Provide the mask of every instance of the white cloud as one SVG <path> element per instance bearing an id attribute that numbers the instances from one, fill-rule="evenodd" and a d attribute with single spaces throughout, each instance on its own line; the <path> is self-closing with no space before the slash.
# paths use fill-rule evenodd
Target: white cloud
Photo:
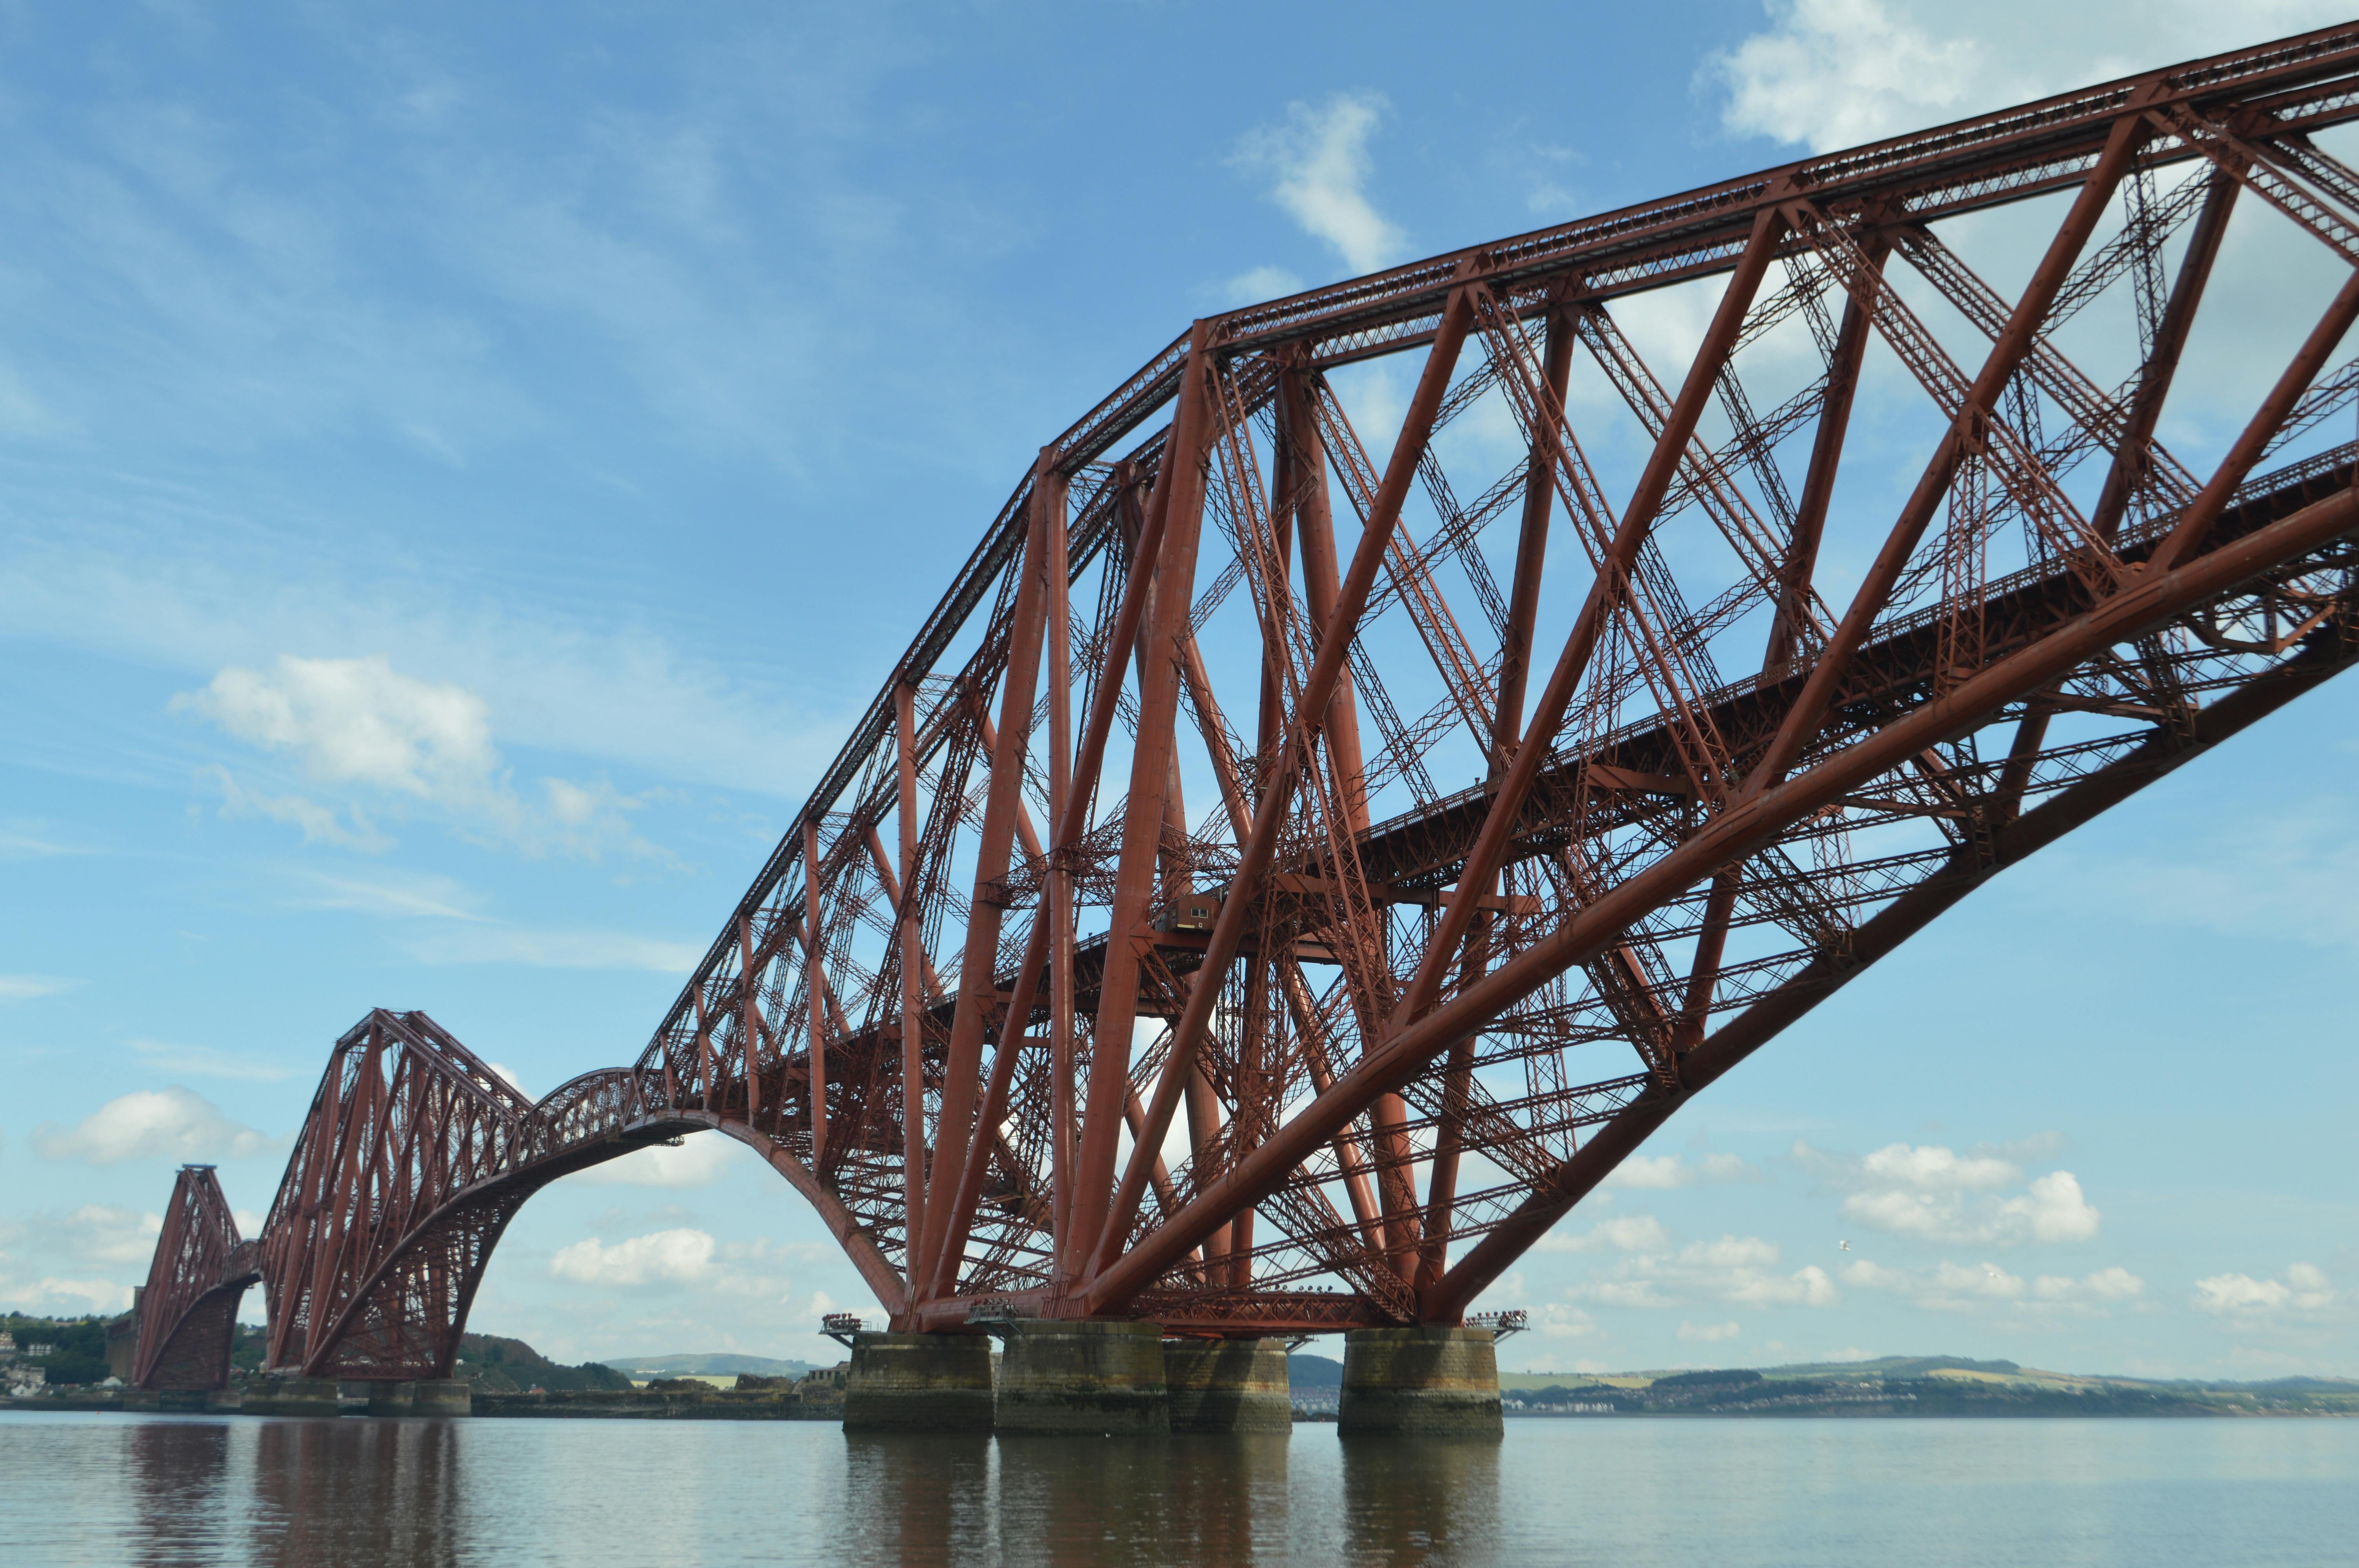
<path id="1" fill-rule="evenodd" d="M 2067 1277 L 2043 1275 L 2032 1281 L 2032 1295 L 2043 1301 L 2115 1303 L 2135 1299 L 2144 1292 L 2145 1281 L 2122 1267 L 2113 1266 L 2092 1272 L 2077 1281 Z"/>
<path id="2" fill-rule="evenodd" d="M 1692 1161 L 1678 1155 L 1648 1156 L 1636 1154 L 1624 1161 L 1603 1184 L 1610 1187 L 1657 1190 L 1759 1178 L 1759 1173 L 1734 1153 L 1715 1153 Z"/>
<path id="3" fill-rule="evenodd" d="M 1981 46 L 1973 38 L 1936 38 L 1874 0 L 1792 0 L 1770 8 L 1777 26 L 1747 38 L 1711 67 L 1729 90 L 1723 121 L 1731 131 L 1806 144 L 1813 152 L 1843 147 L 1954 115 L 1980 66 Z"/>
<path id="4" fill-rule="evenodd" d="M 1740 1325 L 1733 1320 L 1715 1325 L 1699 1325 L 1683 1320 L 1677 1330 L 1678 1338 L 1683 1342 L 1718 1343 L 1734 1338 L 1741 1333 Z"/>
<path id="5" fill-rule="evenodd" d="M 1857 1161 L 1819 1151 L 1798 1140 L 1792 1152 L 1797 1162 L 1850 1191 L 1843 1202 L 1845 1218 L 1885 1233 L 1931 1240 L 1995 1245 L 2087 1241 L 2100 1234 L 2102 1213 L 2089 1204 L 2076 1176 L 2069 1171 L 2053 1171 L 2031 1180 L 2022 1193 L 2003 1198 L 1997 1193 L 2022 1179 L 2020 1166 L 1991 1151 L 1960 1153 L 1947 1147 L 1891 1143 Z"/>
<path id="6" fill-rule="evenodd" d="M 1870 1181 L 1931 1191 L 1984 1190 L 2008 1185 L 2020 1173 L 2009 1162 L 1987 1157 L 1961 1157 L 1946 1147 L 1894 1144 L 1870 1153 L 1862 1162 L 1863 1173 Z"/>
<path id="7" fill-rule="evenodd" d="M 207 719 L 235 739 L 293 761 L 305 774 L 321 784 L 367 789 L 386 801 L 438 808 L 468 838 L 508 843 L 533 854 L 553 849 L 593 858 L 609 846 L 646 849 L 631 836 L 626 815 L 640 804 L 603 784 L 543 778 L 538 803 L 517 792 L 494 742 L 489 706 L 480 695 L 456 684 L 419 679 L 397 671 L 382 654 L 354 658 L 307 658 L 281 654 L 268 673 L 236 665 L 223 668 L 204 688 L 175 697 L 171 707 Z M 260 815 L 298 827 L 307 838 L 375 851 L 391 844 L 356 804 L 348 808 L 353 826 L 344 827 L 332 809 L 299 795 L 270 796 L 244 788 L 223 768 L 206 770 L 223 791 L 225 815 Z"/>
<path id="8" fill-rule="evenodd" d="M 1847 1285 L 1895 1294 L 1925 1310 L 1967 1312 L 1995 1304 L 2104 1315 L 2104 1309 L 2136 1300 L 2145 1292 L 2145 1281 L 2118 1265 L 2099 1269 L 2079 1278 L 2047 1274 L 2028 1281 L 1987 1260 L 1969 1265 L 1944 1260 L 1927 1268 L 1897 1268 L 1860 1258 L 1843 1267 L 1842 1279 Z"/>
<path id="9" fill-rule="evenodd" d="M 2346 11 L 2324 0 L 2252 0 L 2229 7 L 2201 0 L 2146 0 L 2057 6 L 2030 0 L 1991 0 L 1970 7 L 1939 4 L 1937 0 L 1768 0 L 1769 27 L 1710 61 L 1705 72 L 1727 92 L 1722 116 L 1727 129 L 1826 151 L 2341 20 Z"/>
<path id="10" fill-rule="evenodd" d="M 1403 232 L 1376 211 L 1363 189 L 1373 168 L 1367 144 L 1390 105 L 1381 93 L 1362 92 L 1335 93 L 1321 104 L 1291 103 L 1284 123 L 1257 129 L 1241 138 L 1234 163 L 1271 178 L 1270 197 L 1308 232 L 1330 244 L 1354 273 L 1373 272 L 1397 259 L 1406 243 Z"/>
<path id="11" fill-rule="evenodd" d="M 580 1173 L 571 1180 L 585 1184 L 623 1184 L 670 1189 L 702 1187 L 718 1179 L 728 1168 L 734 1155 L 733 1140 L 722 1135 L 690 1136 L 679 1146 L 652 1145 Z"/>
<path id="12" fill-rule="evenodd" d="M 0 1275 L 0 1293 L 4 1293 L 16 1310 L 50 1313 L 62 1315 L 121 1313 L 130 1306 L 133 1293 L 130 1286 L 102 1280 L 72 1280 L 49 1277 L 24 1280 Z"/>
<path id="13" fill-rule="evenodd" d="M 1762 1238 L 1725 1235 L 1719 1239 L 1693 1242 L 1673 1252 L 1641 1252 L 1623 1259 L 1605 1274 L 1570 1288 L 1567 1297 L 1607 1305 L 1657 1308 L 1678 1304 L 1683 1299 L 1701 1295 L 1742 1305 L 1832 1307 L 1840 1295 L 1825 1271 L 1813 1264 L 1787 1274 L 1775 1271 L 1781 1257 L 1777 1245 Z"/>
<path id="14" fill-rule="evenodd" d="M 290 1076 L 290 1068 L 221 1051 L 212 1047 L 135 1038 L 129 1043 L 147 1068 L 158 1073 L 259 1082 L 277 1082 Z"/>
<path id="15" fill-rule="evenodd" d="M 69 1131 L 46 1122 L 35 1131 L 34 1147 L 45 1158 L 105 1164 L 134 1158 L 167 1158 L 181 1161 L 246 1157 L 269 1152 L 277 1142 L 234 1120 L 201 1097 L 176 1084 L 162 1090 L 132 1092 L 108 1102 Z"/>
<path id="16" fill-rule="evenodd" d="M 1577 1308 L 1552 1303 L 1540 1306 L 1531 1325 L 1546 1337 L 1575 1338 L 1596 1336 L 1603 1332 L 1593 1314 Z"/>
<path id="17" fill-rule="evenodd" d="M 555 1278 L 582 1284 L 631 1287 L 663 1282 L 691 1283 L 703 1279 L 711 1270 L 717 1244 L 712 1235 L 700 1229 L 681 1227 L 652 1233 L 608 1246 L 591 1237 L 560 1249 L 551 1259 L 549 1273 Z"/>
<path id="18" fill-rule="evenodd" d="M 1669 1235 L 1653 1216 L 1633 1215 L 1605 1220 L 1587 1232 L 1576 1235 L 1551 1233 L 1542 1238 L 1535 1249 L 1541 1252 L 1577 1254 L 1602 1250 L 1609 1247 L 1624 1251 L 1663 1251 L 1670 1246 Z"/>
<path id="19" fill-rule="evenodd" d="M 78 988 L 82 983 L 78 979 L 31 974 L 0 975 L 0 1003 L 34 1000 L 58 995 Z"/>
<path id="20" fill-rule="evenodd" d="M 1889 1268 L 1868 1260 L 1857 1260 L 1843 1268 L 1843 1278 L 1845 1284 L 1905 1295 L 1919 1306 L 1934 1310 L 1967 1310 L 1987 1302 L 2020 1302 L 2028 1292 L 2026 1280 L 1988 1262 L 1969 1266 L 1942 1261 L 1925 1271 Z"/>
<path id="21" fill-rule="evenodd" d="M 210 719 L 233 736 L 269 751 L 293 754 L 314 778 L 333 783 L 364 783 L 424 799 L 471 795 L 486 788 L 499 762 L 492 741 L 488 708 L 480 697 L 455 685 L 418 680 L 396 672 L 383 654 L 361 658 L 304 658 L 281 654 L 271 676 L 235 666 L 224 668 L 204 690 L 175 697 L 174 706 Z"/>
<path id="22" fill-rule="evenodd" d="M 2301 1312 L 2317 1312 L 2334 1306 L 2337 1297 L 2326 1274 L 2312 1264 L 2296 1263 L 2289 1266 L 2283 1280 L 2256 1279 L 2242 1273 L 2225 1273 L 2198 1280 L 2192 1303 L 2198 1310 L 2222 1316 L 2258 1316 L 2289 1307 Z"/>
<path id="23" fill-rule="evenodd" d="M 2003 1201 L 1998 1209 L 1998 1224 L 2002 1230 L 2019 1225 L 2034 1240 L 2045 1242 L 2082 1241 L 2093 1239 L 2099 1232 L 2103 1215 L 2087 1203 L 2073 1173 L 2060 1170 L 2034 1179 L 2025 1195 Z"/>

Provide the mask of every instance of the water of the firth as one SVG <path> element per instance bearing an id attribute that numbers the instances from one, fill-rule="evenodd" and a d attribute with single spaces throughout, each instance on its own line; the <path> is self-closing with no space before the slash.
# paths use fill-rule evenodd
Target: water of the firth
<path id="1" fill-rule="evenodd" d="M 1502 1444 L 1340 1442 L 1332 1425 L 1251 1440 L 865 1439 L 821 1423 L 220 1419 L 0 1412 L 0 1564 L 336 1565 L 1061 1563 L 1359 1563 L 1792 1564 L 1814 1567 L 2348 1564 L 2359 1560 L 2359 1422 L 2326 1420 L 1574 1420 L 1511 1422 Z"/>

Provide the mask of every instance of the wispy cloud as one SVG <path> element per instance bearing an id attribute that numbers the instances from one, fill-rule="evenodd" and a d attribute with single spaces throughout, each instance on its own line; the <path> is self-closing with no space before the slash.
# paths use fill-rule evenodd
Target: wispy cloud
<path id="1" fill-rule="evenodd" d="M 288 1067 L 207 1046 L 136 1038 L 129 1043 L 145 1067 L 160 1074 L 257 1082 L 278 1082 L 291 1076 Z"/>
<path id="2" fill-rule="evenodd" d="M 362 875 L 337 875 L 303 870 L 295 875 L 295 890 L 289 901 L 296 908 L 350 911 L 395 918 L 435 918 L 473 922 L 483 920 L 479 896 L 454 879 L 439 875 L 388 871 Z"/>
<path id="3" fill-rule="evenodd" d="M 2168 859 L 2136 857 L 2090 866 L 2071 881 L 2080 895 L 2142 924 L 2179 925 L 2246 938 L 2291 941 L 2317 946 L 2359 948 L 2359 902 L 2350 895 L 2359 880 L 2359 832 L 2351 827 L 2359 799 L 2345 797 L 2299 803 L 2262 814 L 2232 827 L 2187 837 L 2179 854 Z"/>
<path id="4" fill-rule="evenodd" d="M 705 946 L 613 932 L 522 929 L 476 926 L 462 932 L 437 933 L 419 937 L 405 946 L 421 962 L 438 965 L 503 963 L 533 968 L 638 969 L 668 974 L 686 974 L 703 957 Z"/>
<path id="5" fill-rule="evenodd" d="M 71 831 L 52 825 L 34 822 L 17 821 L 0 823 L 0 860 L 43 860 L 56 857 L 96 853 L 92 848 L 69 841 L 75 836 Z"/>
<path id="6" fill-rule="evenodd" d="M 0 1003 L 34 1000 L 62 994 L 76 989 L 83 983 L 80 979 L 53 976 L 28 974 L 0 974 Z"/>
<path id="7" fill-rule="evenodd" d="M 1233 162 L 1269 179 L 1268 196 L 1307 232 L 1329 244 L 1354 273 L 1375 272 L 1399 258 L 1407 241 L 1402 231 L 1375 210 L 1364 189 L 1375 168 L 1369 145 L 1391 105 L 1380 92 L 1336 92 L 1319 104 L 1291 103 L 1283 121 L 1254 130 L 1240 139 Z"/>
<path id="8" fill-rule="evenodd" d="M 1647 1215 L 1631 1215 L 1604 1220 L 1588 1231 L 1575 1234 L 1549 1233 L 1537 1243 L 1537 1251 L 1572 1254 L 1598 1252 L 1611 1249 L 1625 1252 L 1667 1250 L 1670 1245 L 1669 1234 L 1656 1217 Z"/>
<path id="9" fill-rule="evenodd" d="M 299 795 L 272 795 L 245 788 L 224 768 L 215 765 L 198 769 L 198 777 L 210 780 L 222 794 L 221 816 L 229 818 L 259 817 L 298 827 L 305 843 L 324 843 L 368 853 L 382 853 L 395 848 L 395 840 L 380 831 L 360 806 L 347 802 L 342 809 L 349 822 L 340 819 L 337 810 Z"/>
<path id="10" fill-rule="evenodd" d="M 149 1261 L 162 1224 L 161 1216 L 107 1205 L 85 1204 L 68 1213 L 35 1213 L 0 1232 L 10 1242 L 77 1261 L 110 1264 L 144 1264 Z"/>

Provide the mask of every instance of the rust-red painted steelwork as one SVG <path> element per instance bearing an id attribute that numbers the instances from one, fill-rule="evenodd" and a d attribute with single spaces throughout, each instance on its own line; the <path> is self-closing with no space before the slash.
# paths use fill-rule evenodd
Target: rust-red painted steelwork
<path id="1" fill-rule="evenodd" d="M 821 1213 L 899 1330 L 961 1330 L 975 1314 L 1152 1318 L 1176 1333 L 1251 1335 L 1460 1321 L 1477 1294 L 1685 1101 L 1989 877 L 2359 659 L 2354 446 L 2330 441 L 2359 399 L 2359 364 L 2334 359 L 2359 307 L 2359 271 L 2313 301 L 2318 322 L 2212 472 L 2192 472 L 2156 439 L 2232 224 L 2262 223 L 2359 267 L 2359 178 L 2311 138 L 2359 115 L 2359 26 L 2310 34 L 1788 167 L 1201 321 L 1041 450 L 637 1060 L 528 1102 L 420 1013 L 374 1012 L 339 1043 L 254 1260 L 207 1173 L 186 1173 L 143 1308 L 142 1379 L 192 1377 L 203 1305 L 261 1278 L 274 1368 L 323 1377 L 444 1377 L 480 1271 L 508 1217 L 546 1181 L 656 1141 L 717 1129 L 756 1148 Z M 1679 283 L 1718 292 L 1684 364 L 1651 365 L 1619 323 L 1623 300 Z M 1388 353 L 1415 359 L 1405 417 L 1372 449 L 1330 377 Z M 2000 232 L 2032 235 L 2006 298 L 1950 246 L 1948 221 L 2038 198 Z M 1885 467 L 1846 486 L 1850 427 L 1873 376 L 1881 450 L 1916 440 L 1897 492 Z M 1605 406 L 1644 453 L 1610 486 Z"/>
<path id="2" fill-rule="evenodd" d="M 188 1165 L 178 1175 L 146 1287 L 138 1292 L 136 1308 L 138 1328 L 132 1382 L 145 1389 L 189 1390 L 217 1389 L 228 1382 L 236 1310 L 246 1287 L 259 1276 L 259 1248 L 243 1238 L 211 1165 Z"/>

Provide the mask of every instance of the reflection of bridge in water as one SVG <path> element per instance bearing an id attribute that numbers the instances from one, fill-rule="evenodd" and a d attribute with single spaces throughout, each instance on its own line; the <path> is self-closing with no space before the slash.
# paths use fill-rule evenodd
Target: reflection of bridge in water
<path id="1" fill-rule="evenodd" d="M 1466 1546 L 1495 1540 L 1502 1511 L 1500 1452 L 1494 1444 L 1332 1444 L 1292 1454 L 1283 1433 L 1203 1444 L 1105 1445 L 1094 1465 L 1074 1465 L 1071 1444 L 1051 1441 L 1001 1444 L 954 1435 L 848 1438 L 808 1425 L 636 1430 L 626 1440 L 598 1423 L 147 1422 L 93 1433 L 118 1451 L 93 1453 L 74 1478 L 111 1477 L 82 1499 L 77 1518 L 106 1531 L 127 1561 L 234 1561 L 285 1568 L 333 1564 L 598 1561 L 619 1551 L 711 1549 L 712 1498 L 693 1487 L 647 1485 L 678 1463 L 716 1464 L 766 1499 L 770 1563 L 1093 1563 L 1127 1561 L 1234 1564 L 1292 1561 L 1289 1541 L 1331 1542 L 1350 1562 L 1462 1561 Z M 524 1478 L 561 1475 L 559 1487 Z"/>
<path id="2" fill-rule="evenodd" d="M 339 1042 L 258 1244 L 240 1240 L 210 1173 L 184 1173 L 142 1308 L 141 1381 L 160 1388 L 220 1380 L 236 1293 L 264 1285 L 274 1370 L 386 1381 L 448 1378 L 472 1293 L 507 1220 L 548 1181 L 666 1138 L 716 1130 L 752 1146 L 818 1210 L 891 1320 L 862 1344 L 938 1389 L 972 1378 L 979 1326 L 1008 1337 L 1008 1368 L 1042 1368 L 1047 1345 L 1139 1347 L 1093 1388 L 1115 1401 L 1182 1373 L 1124 1325 L 1158 1324 L 1174 1346 L 1351 1330 L 1408 1405 L 1438 1379 L 1480 1406 L 1488 1336 L 1464 1325 L 1477 1296 L 1680 1105 L 1992 876 L 2323 681 L 2359 655 L 2352 448 L 2327 439 L 2359 398 L 2359 368 L 2334 356 L 2359 307 L 2359 275 L 2337 271 L 2215 468 L 2191 470 L 2155 438 L 2183 358 L 2222 351 L 2201 307 L 2241 282 L 2222 247 L 2233 225 L 2359 265 L 2359 178 L 2311 138 L 2359 115 L 2359 28 L 2339 28 L 2092 89 L 1201 320 L 1041 450 L 636 1061 L 527 1100 L 421 1013 L 372 1012 Z M 1619 325 L 1622 300 L 1689 282 L 1718 295 L 1689 363 L 1661 378 Z M 1400 427 L 1368 447 L 1330 378 L 1390 354 L 1418 367 Z M 2030 279 L 2009 299 L 1952 247 L 1959 219 L 2045 197 L 1982 239 L 1982 269 Z M 1842 461 L 1861 386 L 1874 385 L 1875 464 Z"/>

